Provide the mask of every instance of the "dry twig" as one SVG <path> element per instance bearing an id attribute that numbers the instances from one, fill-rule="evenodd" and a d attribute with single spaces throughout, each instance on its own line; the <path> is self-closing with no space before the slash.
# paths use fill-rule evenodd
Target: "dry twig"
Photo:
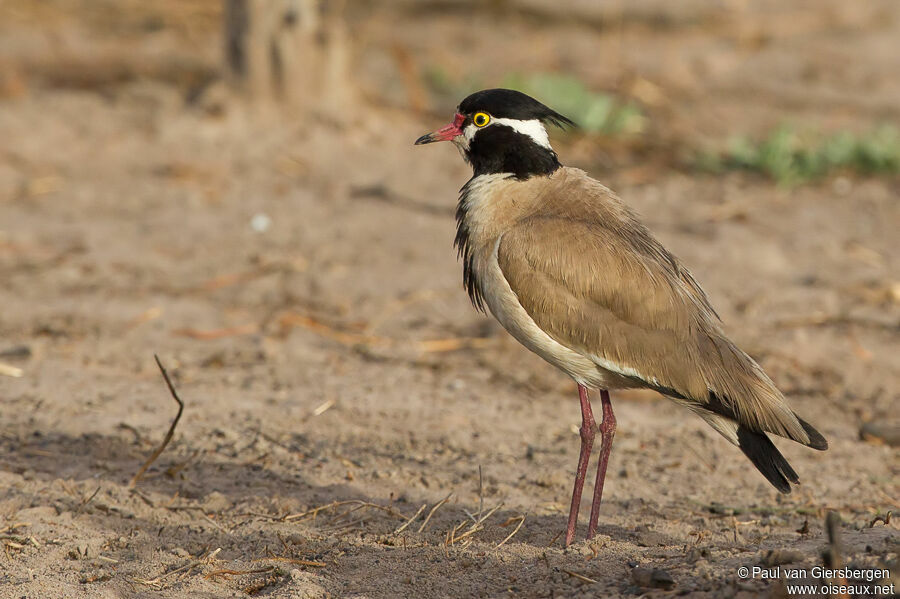
<path id="1" fill-rule="evenodd" d="M 239 570 L 224 569 L 218 570 L 205 574 L 203 577 L 208 580 L 220 576 L 236 576 L 254 574 L 268 573 L 275 570 L 275 566 L 269 566 L 267 567 L 258 569 L 237 571 Z"/>
<path id="2" fill-rule="evenodd" d="M 518 520 L 518 524 L 514 530 L 505 538 L 501 542 L 496 545 L 495 549 L 499 548 L 512 538 L 520 529 L 524 523 L 525 519 L 525 515 L 524 514 L 520 516 L 508 519 L 508 520 L 499 526 L 504 527 Z"/>
<path id="3" fill-rule="evenodd" d="M 449 500 L 453 493 L 450 493 L 442 500 L 436 504 L 429 512 L 422 524 L 417 531 L 419 533 L 423 532 L 429 522 L 431 518 L 437 510 Z"/>
<path id="4" fill-rule="evenodd" d="M 547 545 L 548 549 L 550 547 L 562 536 L 563 530 L 560 530 L 551 540 Z"/>
<path id="5" fill-rule="evenodd" d="M 149 467 L 161 454 L 170 442 L 174 434 L 175 429 L 183 413 L 184 405 L 173 385 L 166 370 L 162 364 L 158 356 L 154 353 L 154 357 L 172 397 L 179 405 L 178 411 L 162 443 L 149 457 L 130 481 L 128 487 L 133 489 Z"/>
<path id="6" fill-rule="evenodd" d="M 402 525 L 398 526 L 398 528 L 394 530 L 393 534 L 398 534 L 404 531 L 411 523 L 416 520 L 420 514 L 426 509 L 427 504 L 422 504 L 422 506 L 417 510 L 415 514 L 406 520 Z"/>
<path id="7" fill-rule="evenodd" d="M 330 326 L 309 316 L 295 313 L 285 313 L 278 319 L 283 331 L 293 327 L 299 327 L 347 346 L 383 347 L 388 348 L 410 346 L 423 353 L 442 353 L 471 348 L 484 348 L 495 341 L 491 337 L 459 337 L 418 341 L 410 340 L 405 340 L 351 332 Z"/>
<path id="8" fill-rule="evenodd" d="M 4 527 L 0 529 L 0 534 L 15 530 L 17 528 L 31 526 L 31 522 L 17 522 Z"/>
<path id="9" fill-rule="evenodd" d="M 79 505 L 74 512 L 75 515 L 79 514 L 96 496 L 99 492 L 102 487 L 98 486 L 91 495 L 83 499 Z"/>
<path id="10" fill-rule="evenodd" d="M 253 334 L 257 332 L 259 328 L 256 324 L 251 323 L 237 326 L 218 329 L 206 330 L 202 330 L 190 328 L 183 328 L 174 330 L 172 334 L 202 340 L 209 340 Z"/>
<path id="11" fill-rule="evenodd" d="M 563 569 L 562 571 L 567 574 L 575 578 L 584 582 L 592 584 L 595 584 L 599 581 L 569 570 Z"/>
<path id="12" fill-rule="evenodd" d="M 280 561 L 302 566 L 322 568 L 326 567 L 328 565 L 323 562 L 300 559 L 280 556 L 269 556 L 271 557 L 257 558 L 251 561 Z"/>
<path id="13" fill-rule="evenodd" d="M 466 524 L 465 520 L 449 532 L 445 541 L 445 546 L 449 546 L 469 537 L 470 537 L 484 528 L 484 522 L 505 504 L 501 503 L 496 506 L 480 517 L 464 532 L 458 536 L 455 534 Z"/>
<path id="14" fill-rule="evenodd" d="M 401 520 L 406 519 L 403 515 L 391 507 L 377 504 L 360 500 L 348 500 L 344 501 L 337 501 L 310 509 L 300 513 L 287 515 L 278 520 L 286 522 L 303 519 L 310 516 L 315 517 L 319 512 L 337 507 L 348 505 L 357 505 L 364 508 L 371 508 L 386 512 L 392 516 Z"/>
<path id="15" fill-rule="evenodd" d="M 185 565 L 152 579 L 140 579 L 138 578 L 132 579 L 132 582 L 153 587 L 159 590 L 163 588 L 162 582 L 169 577 L 178 574 L 184 576 L 195 568 L 210 563 L 222 549 L 218 548 L 203 557 L 193 560 Z"/>

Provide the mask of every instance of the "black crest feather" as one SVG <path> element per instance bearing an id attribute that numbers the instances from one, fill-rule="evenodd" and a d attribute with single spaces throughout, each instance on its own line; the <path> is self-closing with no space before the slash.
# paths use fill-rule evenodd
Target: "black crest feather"
<path id="1" fill-rule="evenodd" d="M 510 89 L 494 88 L 473 93 L 464 99 L 459 105 L 459 109 L 462 114 L 470 114 L 480 111 L 486 112 L 496 117 L 523 120 L 532 120 L 537 119 L 544 123 L 548 123 L 561 128 L 568 127 L 576 127 L 575 122 L 524 93 Z"/>

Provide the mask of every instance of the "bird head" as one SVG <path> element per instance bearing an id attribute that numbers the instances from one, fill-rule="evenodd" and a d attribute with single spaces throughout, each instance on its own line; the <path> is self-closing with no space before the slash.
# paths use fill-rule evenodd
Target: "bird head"
<path id="1" fill-rule="evenodd" d="M 471 165 L 475 175 L 498 173 L 509 173 L 520 179 L 552 173 L 560 164 L 549 142 L 549 138 L 545 125 L 574 126 L 574 122 L 524 93 L 507 89 L 489 89 L 473 93 L 461 102 L 451 123 L 416 140 L 415 144 L 420 145 L 440 141 L 452 141 Z"/>

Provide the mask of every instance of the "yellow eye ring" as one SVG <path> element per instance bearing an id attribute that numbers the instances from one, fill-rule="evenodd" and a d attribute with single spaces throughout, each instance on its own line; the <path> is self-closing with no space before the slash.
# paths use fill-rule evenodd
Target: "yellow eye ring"
<path id="1" fill-rule="evenodd" d="M 481 112 L 477 112 L 473 117 L 473 122 L 478 128 L 483 127 L 487 125 L 490 121 L 490 117 L 487 113 Z"/>

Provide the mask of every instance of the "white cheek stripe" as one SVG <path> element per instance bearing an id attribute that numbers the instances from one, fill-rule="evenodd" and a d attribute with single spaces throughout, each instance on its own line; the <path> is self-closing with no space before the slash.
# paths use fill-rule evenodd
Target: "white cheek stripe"
<path id="1" fill-rule="evenodd" d="M 519 133 L 529 137 L 538 145 L 551 150 L 548 133 L 539 119 L 527 120 L 521 120 L 505 118 L 492 118 L 488 126 L 495 125 L 503 125 L 511 128 Z M 477 131 L 481 129 L 473 124 L 469 124 L 463 131 L 463 135 L 468 143 L 470 143 Z"/>
<path id="2" fill-rule="evenodd" d="M 520 133 L 529 136 L 537 144 L 547 149 L 551 149 L 548 133 L 539 119 L 527 120 L 520 120 L 505 118 L 493 118 L 491 124 L 503 125 L 507 126 Z"/>

